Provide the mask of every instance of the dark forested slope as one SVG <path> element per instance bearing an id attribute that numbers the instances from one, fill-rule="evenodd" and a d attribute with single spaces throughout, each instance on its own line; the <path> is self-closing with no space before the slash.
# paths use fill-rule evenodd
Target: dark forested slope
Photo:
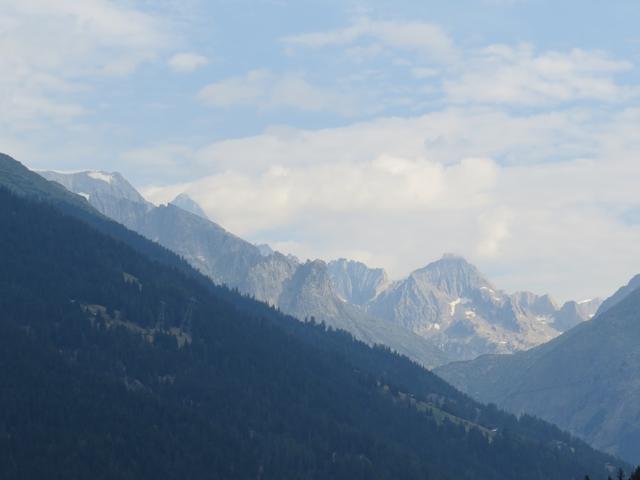
<path id="1" fill-rule="evenodd" d="M 404 358 L 382 349 L 372 349 L 341 332 L 326 331 L 323 326 L 301 323 L 266 306 L 208 282 L 169 253 L 163 257 L 152 243 L 120 233 L 105 235 L 86 222 L 97 222 L 94 217 L 81 220 L 50 205 L 18 197 L 0 188 L 0 395 L 0 474 L 4 478 L 407 478 L 560 479 L 605 476 L 605 465 L 616 460 L 595 451 L 549 425 L 529 417 L 518 419 L 472 401 L 433 375 Z M 147 249 L 159 257 L 157 262 L 139 252 Z"/>

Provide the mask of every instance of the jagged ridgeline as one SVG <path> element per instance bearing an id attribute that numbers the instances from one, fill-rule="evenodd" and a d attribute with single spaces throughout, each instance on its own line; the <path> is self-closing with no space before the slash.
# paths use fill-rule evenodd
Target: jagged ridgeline
<path id="1" fill-rule="evenodd" d="M 429 368 L 457 360 L 472 359 L 486 353 L 509 353 L 530 348 L 545 342 L 591 317 L 599 306 L 599 299 L 565 303 L 561 308 L 549 296 L 523 292 L 509 295 L 492 285 L 477 268 L 460 257 L 448 255 L 413 272 L 404 279 L 391 282 L 383 269 L 369 267 L 363 263 L 343 258 L 326 263 L 320 260 L 301 262 L 292 255 L 284 255 L 265 246 L 257 246 L 229 232 L 208 218 L 199 205 L 183 193 L 167 205 L 155 206 L 145 200 L 125 178 L 117 172 L 85 171 L 71 173 L 40 171 L 41 175 L 84 197 L 101 213 L 182 256 L 194 267 L 217 283 L 226 285 L 273 305 L 297 318 L 313 317 L 335 328 L 347 331 L 368 344 L 383 344 Z"/>
<path id="2" fill-rule="evenodd" d="M 396 323 L 368 315 L 364 309 L 341 298 L 333 283 L 332 266 L 320 261 L 302 263 L 295 257 L 258 247 L 227 231 L 221 226 L 209 220 L 198 204 L 185 195 L 180 195 L 167 205 L 155 206 L 146 201 L 119 173 L 92 171 L 65 173 L 47 171 L 40 174 L 88 200 L 91 205 L 106 216 L 178 254 L 216 283 L 225 285 L 277 307 L 301 320 L 312 317 L 335 328 L 345 330 L 366 343 L 386 345 L 427 367 L 435 367 L 451 360 L 438 346 Z"/>
<path id="3" fill-rule="evenodd" d="M 416 364 L 385 349 L 369 347 L 346 334 L 289 318 L 263 304 L 213 284 L 171 253 L 95 213 L 72 194 L 63 194 L 7 157 L 0 157 L 0 224 L 0 365 L 0 475 L 4 478 L 171 478 L 464 479 L 551 479 L 604 478 L 619 462 L 545 423 L 526 416 L 519 419 L 473 401 Z"/>

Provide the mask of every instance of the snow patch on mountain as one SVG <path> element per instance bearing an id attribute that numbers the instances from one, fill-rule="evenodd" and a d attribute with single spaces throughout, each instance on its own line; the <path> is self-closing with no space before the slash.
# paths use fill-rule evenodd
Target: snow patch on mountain
<path id="1" fill-rule="evenodd" d="M 91 178 L 102 181 L 106 183 L 111 184 L 113 180 L 113 175 L 104 172 L 98 171 L 91 171 L 86 174 Z"/>
<path id="2" fill-rule="evenodd" d="M 450 311 L 450 315 L 453 316 L 455 315 L 456 307 L 462 302 L 462 298 L 458 298 L 451 302 L 449 302 Z"/>

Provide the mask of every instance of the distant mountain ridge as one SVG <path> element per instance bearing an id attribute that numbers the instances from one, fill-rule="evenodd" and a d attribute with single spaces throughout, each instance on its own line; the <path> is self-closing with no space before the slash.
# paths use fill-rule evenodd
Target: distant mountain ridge
<path id="1" fill-rule="evenodd" d="M 622 301 L 628 296 L 637 290 L 640 286 L 640 273 L 631 278 L 629 282 L 625 285 L 621 287 L 611 296 L 604 301 L 600 306 L 597 312 L 597 316 L 605 312 L 614 306 Z"/>
<path id="2" fill-rule="evenodd" d="M 393 283 L 368 303 L 365 308 L 372 315 L 391 320 L 434 342 L 450 356 L 457 359 L 470 359 L 486 353 L 508 353 L 527 349 L 550 340 L 566 329 L 588 319 L 599 304 L 598 298 L 571 310 L 569 302 L 560 309 L 548 295 L 539 296 L 529 292 L 520 292 L 508 295 L 494 287 L 476 268 L 461 257 L 448 254 L 441 259 L 413 272 L 405 279 Z"/>
<path id="3" fill-rule="evenodd" d="M 491 402 L 516 414 L 529 413 L 554 423 L 584 439 L 596 447 L 635 462 L 640 459 L 640 379 L 640 286 L 636 275 L 631 281 L 603 303 L 599 313 L 590 321 L 584 322 L 547 343 L 527 351 L 508 355 L 486 355 L 470 361 L 452 363 L 435 369 L 438 375 L 480 401 Z"/>
<path id="4" fill-rule="evenodd" d="M 69 190 L 85 198 L 92 206 L 105 215 L 132 229 L 154 206 L 145 200 L 133 186 L 120 174 L 116 172 L 92 171 L 87 171 L 72 173 L 67 173 L 52 171 L 37 172 L 49 180 L 59 183 Z"/>
<path id="5" fill-rule="evenodd" d="M 341 258 L 328 263 L 328 269 L 332 284 L 340 297 L 345 301 L 362 307 L 372 300 L 388 286 L 390 282 L 386 273 L 383 268 L 371 268 L 361 262 Z"/>
<path id="6" fill-rule="evenodd" d="M 342 328 L 368 342 L 387 345 L 427 366 L 437 366 L 452 360 L 470 359 L 486 353 L 507 353 L 527 349 L 545 342 L 592 316 L 599 304 L 598 298 L 582 305 L 571 301 L 559 308 L 548 295 L 540 296 L 526 292 L 508 295 L 494 287 L 475 267 L 462 258 L 451 254 L 412 273 L 404 279 L 392 283 L 383 269 L 369 267 L 363 263 L 345 259 L 304 264 L 294 257 L 275 252 L 267 246 L 258 247 L 232 234 L 208 219 L 200 206 L 183 193 L 167 205 L 156 207 L 148 202 L 119 174 L 103 172 L 80 172 L 76 173 L 38 172 L 46 178 L 60 183 L 72 191 L 82 195 L 100 212 L 183 256 L 189 263 L 218 283 L 223 283 L 303 319 L 311 316 L 336 328 Z M 294 299 L 292 291 L 302 295 Z"/>
<path id="7" fill-rule="evenodd" d="M 187 211 L 207 220 L 209 220 L 207 215 L 197 202 L 192 199 L 185 193 L 181 193 L 174 199 L 169 203 Z"/>
<path id="8" fill-rule="evenodd" d="M 120 175 L 103 172 L 81 172 L 66 174 L 45 171 L 38 173 L 47 179 L 58 182 L 76 193 L 82 193 L 98 211 L 146 237 L 179 254 L 193 266 L 219 284 L 223 284 L 275 306 L 302 320 L 311 317 L 332 327 L 346 330 L 365 342 L 385 345 L 430 368 L 450 360 L 441 350 L 428 341 L 403 328 L 372 317 L 364 311 L 341 300 L 329 278 L 327 265 L 321 261 L 303 265 L 294 257 L 277 252 L 270 253 L 232 234 L 202 215 L 190 212 L 179 206 L 186 204 L 193 211 L 195 202 L 183 196 L 167 204 L 156 207 L 145 200 Z"/>

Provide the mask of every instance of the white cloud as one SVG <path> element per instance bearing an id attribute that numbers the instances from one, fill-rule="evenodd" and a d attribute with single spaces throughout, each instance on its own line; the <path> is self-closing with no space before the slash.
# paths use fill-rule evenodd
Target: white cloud
<path id="1" fill-rule="evenodd" d="M 264 172 L 274 165 L 315 165 L 334 159 L 350 163 L 366 162 L 381 155 L 387 155 L 403 158 L 421 158 L 445 164 L 467 157 L 495 158 L 502 163 L 529 163 L 544 162 L 552 158 L 569 158 L 594 156 L 605 139 L 596 141 L 595 135 L 606 127 L 607 121 L 598 122 L 589 114 L 580 110 L 522 116 L 511 115 L 496 109 L 478 108 L 452 108 L 412 118 L 381 118 L 337 128 L 310 130 L 283 127 L 271 128 L 261 135 L 243 138 L 218 141 L 195 150 L 189 168 L 218 172 L 235 169 Z M 167 171 L 168 179 L 175 173 Z"/>
<path id="2" fill-rule="evenodd" d="M 511 224 L 513 221 L 513 211 L 509 208 L 505 206 L 489 209 L 480 214 L 477 219 L 478 239 L 473 253 L 480 258 L 498 258 L 503 251 L 503 247 L 511 235 Z"/>
<path id="3" fill-rule="evenodd" d="M 496 284 L 512 290 L 550 291 L 562 298 L 604 295 L 640 269 L 640 226 L 626 223 L 618 213 L 640 207 L 635 180 L 640 177 L 640 145 L 634 130 L 640 115 L 638 110 L 607 114 L 605 119 L 574 110 L 555 114 L 511 115 L 492 109 L 450 109 L 410 119 L 384 119 L 338 128 L 313 131 L 289 129 L 272 130 L 260 136 L 214 143 L 193 152 L 179 168 L 204 172 L 200 180 L 144 190 L 154 201 L 167 201 L 181 191 L 188 191 L 217 222 L 246 238 L 269 242 L 301 256 L 329 258 L 353 255 L 374 265 L 387 267 L 396 278 L 450 250 L 464 254 L 495 278 Z M 566 160 L 549 164 L 550 152 L 555 152 Z"/>
<path id="4" fill-rule="evenodd" d="M 188 52 L 184 52 L 173 55 L 168 61 L 169 68 L 178 73 L 189 73 L 207 65 L 209 62 L 208 58 L 199 54 Z"/>
<path id="5" fill-rule="evenodd" d="M 479 102 L 484 103 L 527 105 L 545 105 L 582 100 L 594 100 L 607 102 L 625 100 L 632 92 L 616 83 L 614 76 L 634 68 L 629 62 L 613 60 L 603 52 L 574 49 L 567 52 L 557 52 L 551 51 L 537 54 L 531 45 L 522 45 L 515 47 L 504 45 L 493 45 L 474 53 L 469 53 L 463 65 L 455 72 L 445 79 L 445 92 L 451 101 L 457 103 Z"/>
<path id="6" fill-rule="evenodd" d="M 7 128 L 31 127 L 42 118 L 65 121 L 82 114 L 85 108 L 69 99 L 70 94 L 84 89 L 83 78 L 104 75 L 125 75 L 142 62 L 152 59 L 170 40 L 164 32 L 163 25 L 157 18 L 115 3 L 102 0 L 4 0 L 0 14 L 0 107 L 3 112 L 2 124 Z"/>
<path id="7" fill-rule="evenodd" d="M 379 21 L 361 17 L 348 27 L 331 31 L 308 33 L 285 37 L 283 41 L 287 47 L 292 48 L 298 47 L 315 48 L 349 45 L 361 41 L 373 43 L 373 49 L 378 44 L 393 48 L 408 50 L 421 53 L 440 60 L 448 60 L 455 56 L 455 50 L 451 38 L 441 27 L 433 23 L 418 21 Z"/>
<path id="8" fill-rule="evenodd" d="M 262 231 L 289 228 L 315 218 L 336 222 L 333 232 L 325 231 L 324 235 L 336 234 L 335 228 L 345 229 L 348 237 L 350 230 L 341 220 L 356 215 L 369 215 L 374 212 L 382 218 L 398 215 L 411 215 L 448 212 L 453 216 L 479 208 L 487 201 L 486 192 L 496 180 L 497 169 L 492 161 L 485 159 L 465 159 L 457 164 L 446 166 L 420 158 L 410 159 L 387 156 L 381 156 L 362 163 L 351 163 L 338 161 L 299 166 L 273 166 L 262 173 L 254 174 L 248 171 L 225 171 L 177 188 L 173 186 L 166 190 L 156 188 L 146 189 L 144 193 L 157 203 L 167 201 L 181 189 L 185 189 L 199 201 L 221 224 L 235 232 L 250 236 L 260 235 Z"/>
<path id="9" fill-rule="evenodd" d="M 198 95 L 199 99 L 208 105 L 216 107 L 227 107 L 235 105 L 251 105 L 267 94 L 269 87 L 272 82 L 274 77 L 269 71 L 263 70 L 253 70 L 242 76 L 228 78 L 208 85 L 201 89 Z"/>
<path id="10" fill-rule="evenodd" d="M 143 171 L 151 170 L 168 172 L 175 179 L 181 177 L 180 172 L 185 161 L 189 161 L 193 157 L 195 153 L 193 149 L 187 146 L 168 143 L 164 143 L 150 148 L 139 148 L 126 152 L 123 156 L 123 161 Z M 192 168 L 188 173 L 192 175 L 195 173 Z"/>
<path id="11" fill-rule="evenodd" d="M 424 79 L 432 78 L 438 76 L 440 72 L 436 69 L 425 67 L 416 67 L 411 69 L 412 75 L 417 78 Z"/>
<path id="12" fill-rule="evenodd" d="M 376 97 L 382 106 L 392 105 L 404 80 L 392 80 L 404 68 L 413 78 L 424 81 L 424 88 L 414 88 L 405 94 L 407 105 L 418 104 L 428 98 L 440 98 L 451 104 L 498 104 L 508 106 L 550 106 L 579 101 L 614 102 L 627 101 L 640 96 L 639 87 L 626 85 L 618 81 L 618 77 L 634 69 L 632 62 L 618 60 L 599 50 L 572 49 L 564 51 L 537 51 L 529 44 L 510 45 L 496 44 L 480 48 L 458 47 L 442 28 L 437 25 L 425 22 L 379 21 L 363 18 L 344 28 L 321 32 L 307 33 L 287 37 L 282 40 L 290 53 L 305 47 L 305 55 L 311 49 L 323 49 L 334 47 L 352 62 L 363 65 L 378 61 L 378 57 L 387 54 L 390 76 L 381 81 Z M 373 88 L 371 80 L 364 88 Z"/>
<path id="13" fill-rule="evenodd" d="M 291 108 L 300 110 L 317 112 L 328 111 L 348 115 L 355 113 L 355 100 L 348 96 L 329 89 L 310 84 L 301 73 L 286 73 L 278 75 L 267 70 L 253 70 L 242 76 L 232 77 L 209 84 L 200 90 L 198 97 L 204 104 L 214 107 L 249 106 L 265 109 Z"/>

